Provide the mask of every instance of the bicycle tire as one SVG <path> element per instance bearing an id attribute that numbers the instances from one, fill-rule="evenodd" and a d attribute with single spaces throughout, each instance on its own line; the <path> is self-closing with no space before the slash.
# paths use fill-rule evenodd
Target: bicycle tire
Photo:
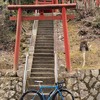
<path id="1" fill-rule="evenodd" d="M 56 92 L 52 98 L 52 100 L 75 100 L 73 94 L 67 90 L 63 89 L 61 89 L 59 94 L 59 91 Z M 63 98 L 60 96 L 60 92 L 62 94 Z"/>
<path id="2" fill-rule="evenodd" d="M 34 90 L 30 90 L 26 92 L 21 96 L 20 100 L 43 100 L 43 99 L 42 95 L 38 92 Z"/>

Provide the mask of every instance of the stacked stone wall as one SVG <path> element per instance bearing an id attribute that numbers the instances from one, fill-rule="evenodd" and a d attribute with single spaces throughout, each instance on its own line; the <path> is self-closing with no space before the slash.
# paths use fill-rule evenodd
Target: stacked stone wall
<path id="1" fill-rule="evenodd" d="M 13 77 L 4 75 L 3 76 L 1 72 L 0 74 L 0 100 L 21 100 L 19 98 L 21 97 L 22 93 L 22 78 L 17 77 Z"/>
<path id="2" fill-rule="evenodd" d="M 72 76 L 68 76 L 70 77 L 66 78 L 66 85 L 69 90 L 71 90 L 75 97 L 75 100 L 100 100 L 100 70 L 83 70 L 79 71 L 76 71 L 74 75 Z"/>

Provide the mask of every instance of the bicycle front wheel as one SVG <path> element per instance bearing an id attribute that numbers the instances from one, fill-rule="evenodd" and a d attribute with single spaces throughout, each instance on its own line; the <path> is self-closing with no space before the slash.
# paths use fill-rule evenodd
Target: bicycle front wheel
<path id="1" fill-rule="evenodd" d="M 54 95 L 52 100 L 74 100 L 74 97 L 72 93 L 67 90 L 59 90 L 61 91 L 57 91 Z"/>
<path id="2" fill-rule="evenodd" d="M 38 92 L 34 90 L 31 90 L 26 92 L 21 96 L 20 100 L 43 100 L 42 95 Z"/>

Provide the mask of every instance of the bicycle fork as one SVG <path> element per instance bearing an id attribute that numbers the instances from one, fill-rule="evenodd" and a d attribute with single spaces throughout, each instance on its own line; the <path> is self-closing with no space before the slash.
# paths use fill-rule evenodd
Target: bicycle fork
<path id="1" fill-rule="evenodd" d="M 64 100 L 62 93 L 61 94 L 60 90 L 58 90 L 61 100 Z"/>

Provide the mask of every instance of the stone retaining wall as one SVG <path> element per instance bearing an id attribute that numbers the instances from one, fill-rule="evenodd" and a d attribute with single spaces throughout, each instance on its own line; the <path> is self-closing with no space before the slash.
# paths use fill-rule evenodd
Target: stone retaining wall
<path id="1" fill-rule="evenodd" d="M 71 90 L 75 97 L 75 100 L 100 100 L 100 70 L 96 69 L 98 70 L 88 70 L 76 71 L 74 75 L 70 76 L 66 75 L 66 77 L 69 77 L 67 78 L 66 79 L 66 84 L 68 89 Z"/>
<path id="2" fill-rule="evenodd" d="M 16 77 L 12 77 L 3 75 L 2 76 L 0 72 L 0 100 L 19 100 L 20 97 L 22 93 L 22 78 Z"/>

